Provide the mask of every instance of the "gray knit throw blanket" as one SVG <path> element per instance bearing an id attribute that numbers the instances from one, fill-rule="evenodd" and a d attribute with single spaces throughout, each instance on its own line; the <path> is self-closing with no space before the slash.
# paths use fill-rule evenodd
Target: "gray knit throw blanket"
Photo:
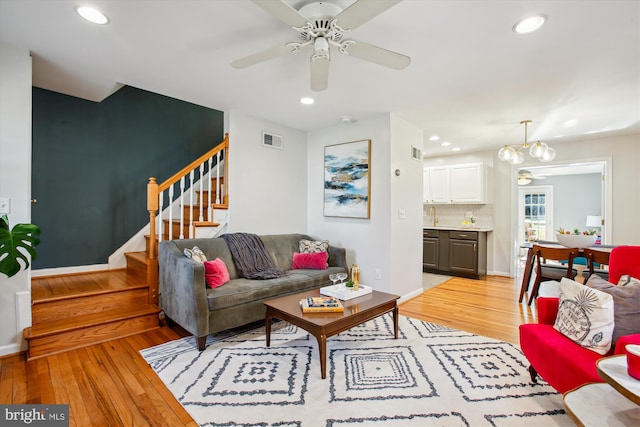
<path id="1" fill-rule="evenodd" d="M 249 279 L 258 279 L 262 280 L 280 277 L 288 273 L 277 267 L 268 253 L 263 241 L 256 234 L 242 233 L 228 233 L 221 236 L 225 241 L 231 252 L 239 277 L 243 277 Z"/>

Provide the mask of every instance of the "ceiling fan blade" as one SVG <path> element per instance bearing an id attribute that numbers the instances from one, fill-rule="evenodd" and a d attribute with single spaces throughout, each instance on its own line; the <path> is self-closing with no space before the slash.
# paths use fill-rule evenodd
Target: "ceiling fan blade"
<path id="1" fill-rule="evenodd" d="M 336 17 L 339 26 L 344 29 L 353 29 L 372 19 L 378 15 L 384 12 L 402 0 L 358 0 L 340 13 Z"/>
<path id="2" fill-rule="evenodd" d="M 340 49 L 346 54 L 393 69 L 400 70 L 405 68 L 409 65 L 411 58 L 396 52 L 391 51 L 363 42 L 349 40 L 344 42 L 343 43 L 344 49 Z"/>
<path id="3" fill-rule="evenodd" d="M 297 50 L 295 48 L 287 44 L 283 45 L 279 45 L 269 49 L 259 52 L 253 54 L 243 58 L 232 61 L 231 64 L 232 67 L 238 69 L 245 68 L 249 66 L 291 53 L 295 52 Z"/>
<path id="4" fill-rule="evenodd" d="M 329 63 L 330 61 L 328 56 L 324 57 L 316 58 L 311 60 L 311 91 L 322 91 L 327 89 L 328 85 Z"/>
<path id="5" fill-rule="evenodd" d="M 293 27 L 301 27 L 305 25 L 308 20 L 296 10 L 282 0 L 252 0 L 255 4 L 259 6 L 286 24 Z"/>

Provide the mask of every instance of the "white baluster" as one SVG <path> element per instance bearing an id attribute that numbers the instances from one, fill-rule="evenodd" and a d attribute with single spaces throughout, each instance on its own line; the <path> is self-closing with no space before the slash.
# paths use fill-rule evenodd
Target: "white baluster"
<path id="1" fill-rule="evenodd" d="M 168 240 L 173 240 L 173 229 L 172 225 L 173 221 L 173 217 L 172 208 L 173 204 L 174 188 L 174 184 L 169 187 L 168 195 L 169 193 L 168 208 L 169 213 L 168 224 L 169 229 L 168 236 Z"/>
<path id="2" fill-rule="evenodd" d="M 189 215 L 190 213 L 189 222 L 190 226 L 189 227 L 189 238 L 195 238 L 195 229 L 193 223 L 194 223 L 193 216 L 193 210 L 194 202 L 193 198 L 194 190 L 193 191 L 194 183 L 194 170 L 192 170 L 189 175 L 189 188 L 190 204 Z"/>
<path id="3" fill-rule="evenodd" d="M 216 153 L 216 204 L 220 204 L 220 191 L 221 193 L 220 185 L 221 187 L 220 178 L 220 152 Z"/>
<path id="4" fill-rule="evenodd" d="M 180 226 L 179 237 L 180 239 L 184 239 L 184 197 L 185 181 L 185 177 L 183 176 L 180 180 L 180 191 L 179 214 L 179 220 Z"/>
<path id="5" fill-rule="evenodd" d="M 204 163 L 202 163 L 199 169 L 200 173 L 199 177 L 200 183 L 200 193 L 199 214 L 199 221 L 204 221 L 203 216 L 203 207 L 204 199 L 203 188 L 204 182 L 203 184 L 204 178 Z"/>

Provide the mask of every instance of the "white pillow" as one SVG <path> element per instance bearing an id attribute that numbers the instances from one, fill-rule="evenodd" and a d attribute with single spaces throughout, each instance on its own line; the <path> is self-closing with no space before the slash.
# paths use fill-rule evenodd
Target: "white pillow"
<path id="1" fill-rule="evenodd" d="M 583 347 L 602 355 L 607 354 L 611 347 L 614 324 L 614 305 L 612 296 L 604 292 L 590 288 L 567 278 L 562 278 L 560 285 L 560 297 L 558 313 L 554 326 L 556 330 Z"/>

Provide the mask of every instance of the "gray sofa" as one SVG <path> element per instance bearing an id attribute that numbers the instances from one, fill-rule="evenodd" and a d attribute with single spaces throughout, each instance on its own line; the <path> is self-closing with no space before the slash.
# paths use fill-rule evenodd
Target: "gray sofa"
<path id="1" fill-rule="evenodd" d="M 291 274 L 278 278 L 263 280 L 251 280 L 238 277 L 231 253 L 225 241 L 221 238 L 204 238 L 161 241 L 158 249 L 160 304 L 167 317 L 194 335 L 200 350 L 205 348 L 207 335 L 264 319 L 265 310 L 263 301 L 277 297 L 332 284 L 329 278 L 330 273 L 347 272 L 345 249 L 329 246 L 329 267 L 325 270 L 298 269 L 289 271 L 292 263 L 293 253 L 298 252 L 300 239 L 316 240 L 306 234 L 260 235 L 274 263 Z M 186 257 L 183 252 L 185 248 L 192 248 L 197 245 L 204 253 L 209 261 L 218 257 L 224 261 L 229 271 L 231 281 L 213 290 L 206 286 L 203 264 Z"/>

